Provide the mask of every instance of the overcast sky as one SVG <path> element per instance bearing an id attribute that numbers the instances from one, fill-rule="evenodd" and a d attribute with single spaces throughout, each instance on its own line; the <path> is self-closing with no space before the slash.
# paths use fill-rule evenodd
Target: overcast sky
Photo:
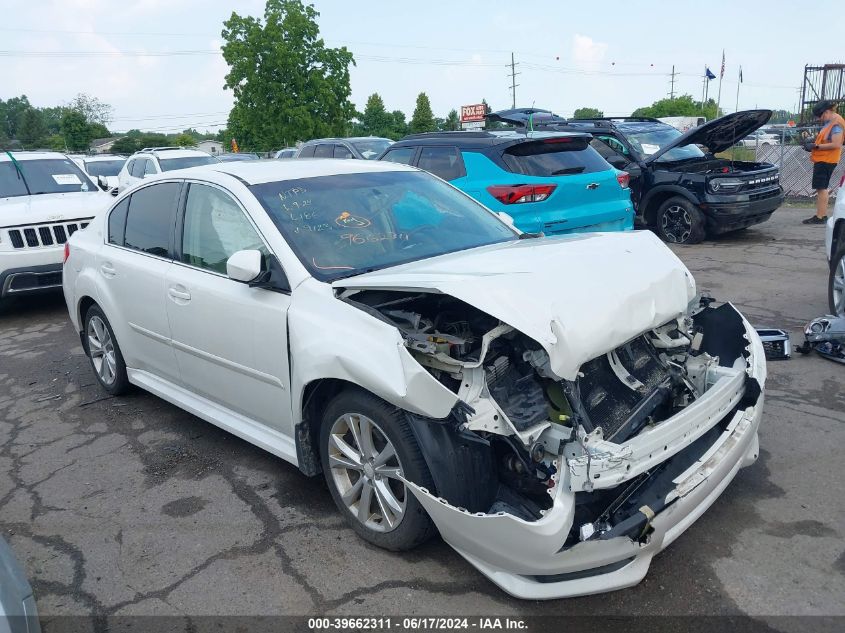
<path id="1" fill-rule="evenodd" d="M 739 107 L 796 108 L 804 65 L 843 61 L 843 38 L 838 34 L 820 42 L 818 20 L 826 15 L 839 19 L 841 4 L 823 0 L 814 3 L 805 28 L 795 14 L 801 3 L 776 1 L 750 2 L 712 0 L 705 5 L 688 0 L 590 3 L 487 1 L 482 2 L 429 0 L 425 2 L 315 0 L 321 33 L 329 46 L 346 45 L 355 55 L 357 66 L 351 70 L 352 101 L 362 110 L 368 94 L 380 92 L 388 109 L 402 109 L 410 119 L 417 93 L 428 93 L 436 116 L 485 98 L 494 109 L 511 107 L 509 55 L 513 51 L 517 65 L 517 105 L 544 107 L 566 116 L 579 106 L 596 106 L 609 115 L 623 115 L 669 94 L 672 64 L 676 70 L 675 93 L 701 96 L 704 64 L 719 76 L 723 47 L 727 61 L 720 102 L 725 111 L 735 110 L 738 68 L 741 64 L 745 81 L 740 88 Z M 113 130 L 136 128 L 169 131 L 195 127 L 201 130 L 223 126 L 232 103 L 231 92 L 222 90 L 227 66 L 219 53 L 221 24 L 234 10 L 240 14 L 263 15 L 264 0 L 0 0 L 0 99 L 26 94 L 37 107 L 63 104 L 82 91 L 114 106 Z M 710 96 L 716 97 L 719 79 L 710 82 Z"/>

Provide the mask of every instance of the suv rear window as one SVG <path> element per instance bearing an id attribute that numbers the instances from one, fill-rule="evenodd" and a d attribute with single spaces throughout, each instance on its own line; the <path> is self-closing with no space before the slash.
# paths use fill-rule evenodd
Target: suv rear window
<path id="1" fill-rule="evenodd" d="M 220 162 L 217 159 L 209 155 L 205 156 L 191 156 L 185 157 L 164 159 L 160 158 L 159 162 L 162 172 L 188 168 Z"/>
<path id="2" fill-rule="evenodd" d="M 588 139 L 551 138 L 537 141 L 532 140 L 509 147 L 503 155 L 503 160 L 511 172 L 531 176 L 548 176 L 600 172 L 612 168 L 588 143 Z"/>

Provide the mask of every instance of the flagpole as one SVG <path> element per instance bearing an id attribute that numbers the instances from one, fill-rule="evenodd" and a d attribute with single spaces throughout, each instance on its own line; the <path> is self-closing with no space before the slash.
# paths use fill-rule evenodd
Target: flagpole
<path id="1" fill-rule="evenodd" d="M 720 71 L 719 84 L 717 98 L 717 104 L 716 117 L 720 116 L 719 115 L 721 94 L 722 80 L 724 73 L 724 69 L 725 57 L 723 49 L 722 66 Z"/>
<path id="2" fill-rule="evenodd" d="M 740 65 L 739 71 L 737 87 L 735 112 L 738 112 L 740 86 L 742 82 L 742 70 Z"/>
<path id="3" fill-rule="evenodd" d="M 702 113 L 704 112 L 705 94 L 705 89 L 707 82 L 707 78 L 706 74 L 707 68 L 705 64 L 705 70 L 703 79 L 702 92 L 702 97 L 701 101 L 702 107 Z"/>

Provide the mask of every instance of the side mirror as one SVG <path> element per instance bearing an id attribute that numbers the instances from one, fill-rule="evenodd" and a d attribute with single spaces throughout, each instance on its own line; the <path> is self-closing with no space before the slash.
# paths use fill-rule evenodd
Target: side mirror
<path id="1" fill-rule="evenodd" d="M 248 283 L 256 279 L 262 272 L 262 261 L 263 257 L 261 252 L 257 250 L 244 250 L 234 253 L 227 261 L 227 274 L 229 278 L 239 282 Z"/>
<path id="2" fill-rule="evenodd" d="M 497 212 L 498 217 L 505 223 L 514 228 L 515 226 L 515 222 L 512 216 L 505 212 Z"/>

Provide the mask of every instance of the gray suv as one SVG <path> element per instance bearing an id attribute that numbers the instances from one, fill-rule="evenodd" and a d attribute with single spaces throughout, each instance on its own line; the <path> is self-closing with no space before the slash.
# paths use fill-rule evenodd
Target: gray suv
<path id="1" fill-rule="evenodd" d="M 332 158 L 376 160 L 392 143 L 391 139 L 369 136 L 371 137 L 328 138 L 311 140 L 303 144 L 298 151 L 295 158 Z"/>

